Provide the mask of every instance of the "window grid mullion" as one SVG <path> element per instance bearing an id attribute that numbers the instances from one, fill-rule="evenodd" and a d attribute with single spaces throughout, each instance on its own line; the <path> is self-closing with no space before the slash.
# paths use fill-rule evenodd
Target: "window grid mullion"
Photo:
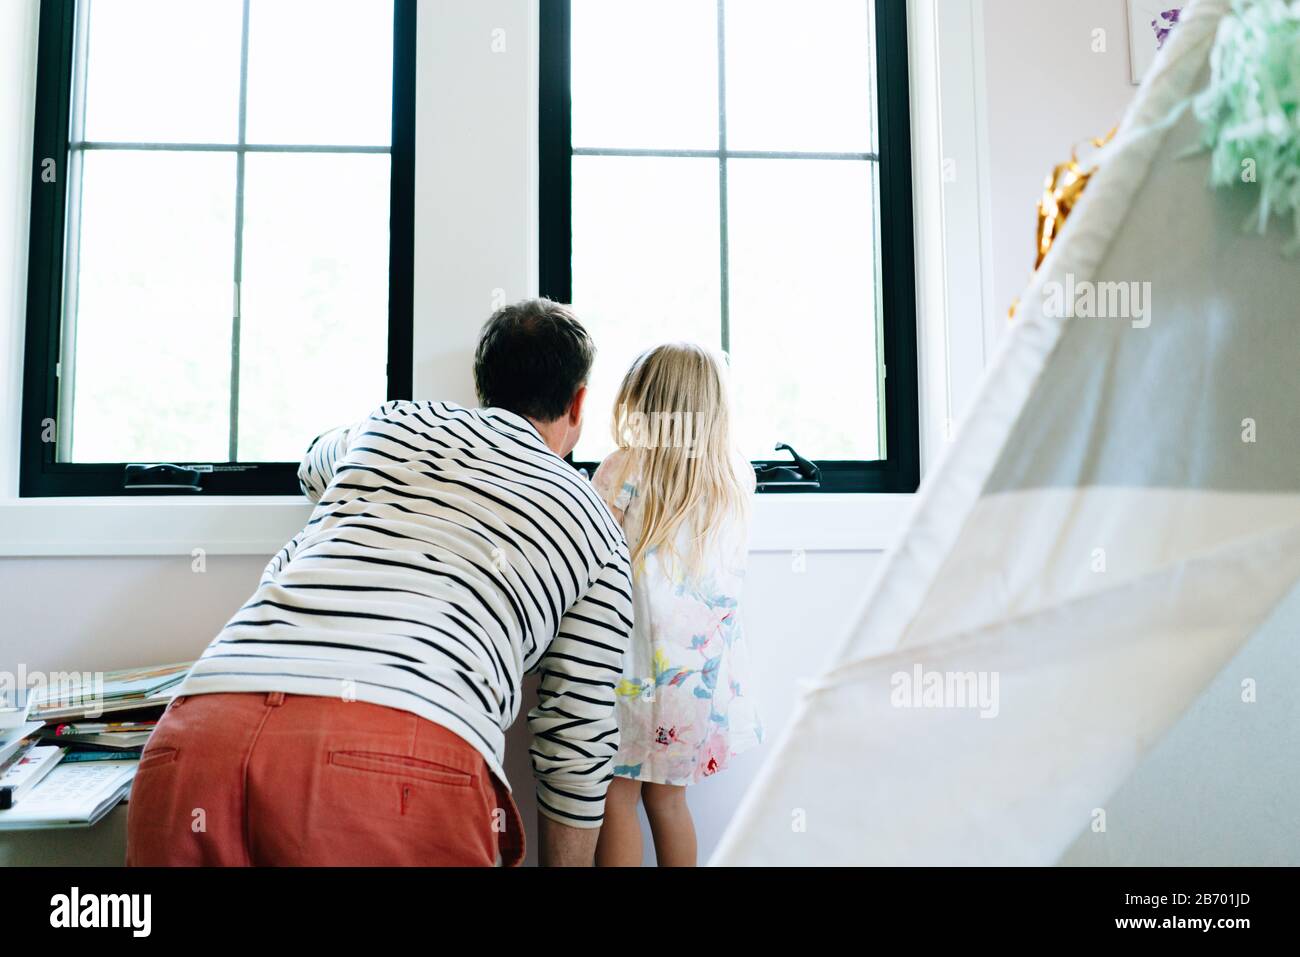
<path id="1" fill-rule="evenodd" d="M 725 0 L 717 0 L 717 90 L 719 166 L 719 235 L 720 257 L 720 336 L 721 350 L 730 353 L 729 288 L 728 166 L 726 112 Z"/>
<path id="2" fill-rule="evenodd" d="M 241 292 L 242 276 L 246 140 L 250 0 L 243 0 L 241 34 L 240 73 L 236 167 L 235 219 L 230 376 L 230 401 L 228 435 L 228 462 L 238 462 L 240 378 L 240 359 L 242 296 Z"/>
<path id="3" fill-rule="evenodd" d="M 392 146 L 369 145 L 315 144 L 265 143 L 191 143 L 132 141 L 80 141 L 71 143 L 70 148 L 75 151 L 155 151 L 178 152 L 228 152 L 267 153 L 271 152 L 333 154 L 344 153 L 367 154 L 391 154 Z"/>
<path id="4" fill-rule="evenodd" d="M 79 306 L 80 278 L 81 212 L 84 178 L 84 153 L 70 147 L 67 153 L 68 192 L 65 209 L 65 224 L 69 215 L 74 216 L 75 230 L 65 230 L 64 276 L 58 358 L 56 368 L 57 387 L 56 414 L 56 460 L 72 460 L 75 417 L 77 314 Z M 74 28 L 72 74 L 70 85 L 72 99 L 69 134 L 71 140 L 82 139 L 85 128 L 87 66 L 89 55 L 89 5 L 79 5 L 75 11 L 76 24 Z"/>
<path id="5" fill-rule="evenodd" d="M 587 147 L 571 147 L 571 156 L 609 156 L 632 157 L 757 159 L 821 160 L 879 162 L 879 154 L 870 152 L 854 153 L 824 151 L 701 149 Z"/>

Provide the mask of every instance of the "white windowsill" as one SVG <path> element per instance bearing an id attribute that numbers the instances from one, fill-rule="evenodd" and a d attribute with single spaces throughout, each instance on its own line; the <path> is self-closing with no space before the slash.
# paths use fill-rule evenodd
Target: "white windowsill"
<path id="1" fill-rule="evenodd" d="M 210 555 L 271 555 L 305 524 L 312 506 L 301 497 L 259 496 L 195 497 L 161 496 L 153 497 L 106 497 L 9 499 L 0 502 L 0 556 L 105 556 L 190 554 L 200 548 Z"/>
<path id="2" fill-rule="evenodd" d="M 208 555 L 271 555 L 305 524 L 312 506 L 298 497 L 227 497 L 189 498 L 169 497 L 9 499 L 0 501 L 0 557 L 37 556 L 136 556 L 189 555 L 200 548 Z M 763 495 L 756 499 L 751 552 L 817 551 L 881 551 L 891 547 L 910 511 L 913 495 Z"/>

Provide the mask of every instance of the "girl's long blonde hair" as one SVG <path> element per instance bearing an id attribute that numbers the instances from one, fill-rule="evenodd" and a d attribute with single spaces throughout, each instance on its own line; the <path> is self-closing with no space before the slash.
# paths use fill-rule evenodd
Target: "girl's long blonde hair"
<path id="1" fill-rule="evenodd" d="M 701 572 L 705 548 L 730 516 L 747 514 L 750 494 L 737 473 L 738 458 L 733 447 L 727 382 L 720 358 L 712 352 L 692 343 L 669 343 L 647 351 L 636 360 L 624 378 L 615 401 L 612 425 L 613 438 L 627 458 L 613 488 L 619 488 L 627 475 L 636 476 L 643 503 L 640 534 L 631 551 L 632 568 L 640 570 L 647 555 L 656 548 L 662 560 L 680 559 L 693 577 Z M 678 553 L 678 532 L 684 527 L 690 530 L 686 554 Z"/>

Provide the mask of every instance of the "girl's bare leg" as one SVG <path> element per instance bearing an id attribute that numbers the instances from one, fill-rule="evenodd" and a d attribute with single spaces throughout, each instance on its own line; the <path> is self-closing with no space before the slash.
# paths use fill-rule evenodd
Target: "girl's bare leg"
<path id="1" fill-rule="evenodd" d="M 697 844 L 694 826 L 686 800 L 685 787 L 661 784 L 645 783 L 642 794 L 653 837 L 658 865 L 664 867 L 693 867 L 697 865 Z"/>
<path id="2" fill-rule="evenodd" d="M 604 816 L 596 850 L 595 864 L 602 867 L 620 866 L 639 867 L 642 863 L 643 842 L 637 812 L 637 806 L 641 793 L 641 783 L 630 778 L 616 777 L 611 781 L 606 798 Z"/>

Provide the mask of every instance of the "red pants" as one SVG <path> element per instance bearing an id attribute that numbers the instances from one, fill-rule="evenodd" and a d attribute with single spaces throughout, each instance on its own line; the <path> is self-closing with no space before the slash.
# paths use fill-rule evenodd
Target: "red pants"
<path id="1" fill-rule="evenodd" d="M 272 865 L 491 866 L 498 861 L 514 867 L 523 859 L 523 828 L 512 798 L 475 749 L 450 731 L 411 713 L 367 703 L 275 692 L 207 694 L 174 699 L 144 750 L 129 800 L 127 865 Z"/>

